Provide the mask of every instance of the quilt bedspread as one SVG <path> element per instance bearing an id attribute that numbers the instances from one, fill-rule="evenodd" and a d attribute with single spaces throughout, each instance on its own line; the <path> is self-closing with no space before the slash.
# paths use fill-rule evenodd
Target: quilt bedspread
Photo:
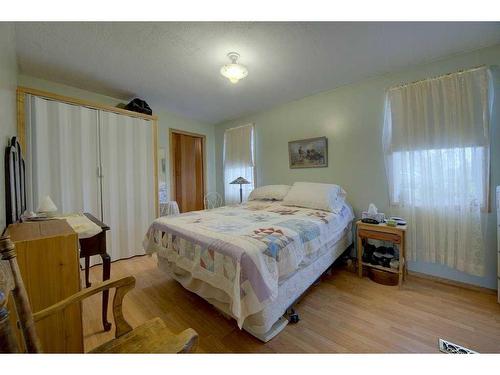
<path id="1" fill-rule="evenodd" d="M 159 256 L 166 258 L 170 264 L 188 272 L 195 278 L 199 279 L 227 293 L 233 315 L 241 328 L 246 317 L 260 311 L 277 297 L 279 280 L 296 271 L 303 260 L 312 255 L 337 234 L 339 230 L 344 230 L 354 217 L 351 207 L 345 204 L 339 214 L 304 208 L 284 206 L 277 202 L 252 201 L 242 205 L 221 207 L 216 209 L 190 212 L 178 215 L 158 218 L 151 225 L 145 237 L 143 244 L 147 253 L 158 252 Z"/>

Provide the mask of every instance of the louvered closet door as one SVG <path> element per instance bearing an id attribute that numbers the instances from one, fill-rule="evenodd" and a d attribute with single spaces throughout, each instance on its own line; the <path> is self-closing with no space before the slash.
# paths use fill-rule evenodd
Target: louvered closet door
<path id="1" fill-rule="evenodd" d="M 151 121 L 100 111 L 100 139 L 102 174 L 102 195 L 103 221 L 112 228 L 108 233 L 108 252 L 113 260 L 144 254 L 142 243 L 145 234 L 155 215 L 155 198 L 152 125 Z"/>
<path id="2" fill-rule="evenodd" d="M 100 217 L 100 198 L 99 185 L 97 177 L 98 155 L 98 110 L 67 104 L 30 95 L 26 95 L 25 101 L 26 105 L 26 181 L 28 210 L 36 211 L 41 200 L 44 196 L 49 195 L 57 206 L 60 213 L 88 212 Z"/>

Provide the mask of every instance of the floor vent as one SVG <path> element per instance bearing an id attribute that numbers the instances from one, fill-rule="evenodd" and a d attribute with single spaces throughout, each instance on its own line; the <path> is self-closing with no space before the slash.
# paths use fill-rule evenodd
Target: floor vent
<path id="1" fill-rule="evenodd" d="M 448 341 L 447 340 L 439 339 L 439 347 L 440 351 L 449 354 L 478 354 L 477 352 Z"/>

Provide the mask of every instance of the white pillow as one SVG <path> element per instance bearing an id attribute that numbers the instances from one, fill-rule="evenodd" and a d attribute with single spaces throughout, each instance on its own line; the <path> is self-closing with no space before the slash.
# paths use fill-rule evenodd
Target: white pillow
<path id="1" fill-rule="evenodd" d="M 336 213 L 340 212 L 345 201 L 346 193 L 339 185 L 332 184 L 301 182 L 295 182 L 283 200 L 283 205 L 296 206 L 329 211 Z"/>
<path id="2" fill-rule="evenodd" d="M 248 200 L 282 200 L 286 196 L 288 192 L 291 187 L 288 185 L 267 185 L 261 187 L 255 188 L 250 194 Z"/>

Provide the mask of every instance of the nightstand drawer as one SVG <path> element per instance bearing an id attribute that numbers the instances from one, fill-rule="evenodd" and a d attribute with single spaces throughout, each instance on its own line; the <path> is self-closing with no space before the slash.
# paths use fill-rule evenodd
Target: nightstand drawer
<path id="1" fill-rule="evenodd" d="M 364 229 L 359 229 L 358 232 L 358 236 L 362 238 L 368 238 L 378 240 L 386 241 L 390 241 L 396 244 L 400 244 L 401 242 L 401 235 L 377 231 L 366 230 Z"/>

